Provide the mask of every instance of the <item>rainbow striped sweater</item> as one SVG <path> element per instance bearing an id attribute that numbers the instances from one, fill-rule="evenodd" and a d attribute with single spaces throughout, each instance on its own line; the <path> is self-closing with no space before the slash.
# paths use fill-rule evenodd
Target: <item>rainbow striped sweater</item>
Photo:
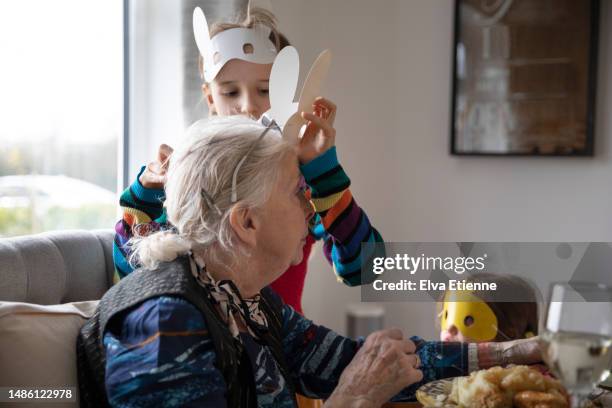
<path id="1" fill-rule="evenodd" d="M 309 230 L 313 237 L 324 241 L 324 254 L 331 264 L 339 280 L 350 286 L 356 286 L 368 282 L 369 278 L 362 277 L 361 264 L 374 255 L 374 250 L 381 250 L 381 246 L 364 246 L 369 253 L 362 253 L 362 243 L 382 243 L 383 239 L 377 230 L 373 228 L 365 212 L 358 206 L 349 189 L 350 180 L 339 163 L 337 157 L 336 148 L 332 147 L 323 154 L 305 165 L 299 167 L 310 190 L 310 198 L 316 213 Z M 146 167 L 143 167 L 132 185 L 121 194 L 120 203 L 124 217 L 117 223 L 113 251 L 115 267 L 115 282 L 131 272 L 133 268 L 128 262 L 130 251 L 127 243 L 136 231 L 140 236 L 168 227 L 163 202 L 165 198 L 163 189 L 146 189 L 139 181 L 139 177 Z"/>

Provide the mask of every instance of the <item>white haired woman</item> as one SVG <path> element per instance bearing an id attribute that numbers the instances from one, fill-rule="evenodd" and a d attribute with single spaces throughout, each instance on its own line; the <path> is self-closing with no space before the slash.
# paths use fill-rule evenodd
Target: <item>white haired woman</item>
<path id="1" fill-rule="evenodd" d="M 422 381 L 467 373 L 471 369 L 502 363 L 539 361 L 539 355 L 534 341 L 475 345 L 406 339 L 398 328 L 377 332 L 362 340 L 351 340 L 306 320 L 266 287 L 290 266 L 300 262 L 313 208 L 305 195 L 295 148 L 282 141 L 278 131 L 245 118 L 225 117 L 194 125 L 187 140 L 172 156 L 167 180 L 165 205 L 172 230 L 159 231 L 136 243 L 134 253 L 143 267 L 122 280 L 102 298 L 97 313 L 82 330 L 78 341 L 81 400 L 82 406 L 129 406 L 294 407 L 296 391 L 307 396 L 326 399 L 327 406 L 350 407 L 377 407 L 394 396 L 409 399 Z M 327 143 L 333 142 L 333 134 L 323 133 Z"/>

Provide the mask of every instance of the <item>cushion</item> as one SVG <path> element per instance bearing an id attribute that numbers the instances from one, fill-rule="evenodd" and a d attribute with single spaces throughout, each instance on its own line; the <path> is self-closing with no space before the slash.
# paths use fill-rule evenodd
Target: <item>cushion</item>
<path id="1" fill-rule="evenodd" d="M 86 321 L 95 311 L 98 301 L 88 301 L 47 306 L 14 302 L 0 302 L 0 380 L 2 387 L 44 387 L 53 388 L 78 387 L 76 359 L 76 341 L 79 330 Z M 46 405 L 43 400 L 42 406 L 40 402 L 16 402 L 14 406 L 22 408 L 31 407 L 39 407 Z M 78 402 L 52 403 L 52 407 L 78 407 Z"/>

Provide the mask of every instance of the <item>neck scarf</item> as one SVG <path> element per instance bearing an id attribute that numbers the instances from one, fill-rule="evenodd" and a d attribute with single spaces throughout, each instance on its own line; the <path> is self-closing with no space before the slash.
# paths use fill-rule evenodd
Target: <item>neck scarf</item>
<path id="1" fill-rule="evenodd" d="M 260 308 L 261 295 L 257 294 L 253 298 L 245 299 L 242 297 L 235 283 L 231 280 L 224 280 L 216 281 L 209 273 L 204 262 L 201 258 L 197 258 L 192 254 L 190 258 L 191 262 L 191 270 L 199 285 L 206 289 L 213 303 L 218 307 L 221 312 L 221 318 L 228 326 L 233 337 L 241 342 L 239 326 L 239 321 L 242 326 L 247 328 L 249 334 L 256 339 L 260 338 L 262 333 L 268 330 L 268 323 L 265 315 Z"/>

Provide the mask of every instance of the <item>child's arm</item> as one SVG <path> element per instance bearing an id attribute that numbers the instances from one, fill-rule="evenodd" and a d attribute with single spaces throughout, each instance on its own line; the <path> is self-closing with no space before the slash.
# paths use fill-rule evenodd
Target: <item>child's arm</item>
<path id="1" fill-rule="evenodd" d="M 120 205 L 123 214 L 122 219 L 118 221 L 115 227 L 116 232 L 113 244 L 113 256 L 115 268 L 115 274 L 114 279 L 115 283 L 134 270 L 129 263 L 129 257 L 132 250 L 126 245 L 136 232 L 141 236 L 145 236 L 167 224 L 163 203 L 165 199 L 164 188 L 168 166 L 168 160 L 173 150 L 169 145 L 161 144 L 158 150 L 157 160 L 142 167 L 135 180 L 122 194 L 120 198 Z"/>
<path id="2" fill-rule="evenodd" d="M 324 239 L 324 251 L 327 258 L 332 264 L 338 279 L 351 286 L 361 285 L 372 281 L 375 275 L 363 276 L 360 267 L 374 256 L 384 256 L 383 239 L 377 230 L 372 227 L 367 216 L 354 200 L 349 189 L 350 180 L 338 162 L 335 147 L 335 138 L 336 132 L 333 126 L 336 113 L 336 105 L 324 98 L 319 97 L 315 100 L 312 113 L 302 112 L 302 116 L 308 123 L 298 147 L 298 156 L 301 164 L 300 169 L 310 189 L 310 198 L 316 213 L 311 231 L 315 237 Z M 372 243 L 364 247 L 367 253 L 362 253 L 362 243 Z"/>
<path id="3" fill-rule="evenodd" d="M 366 253 L 362 253 L 362 243 L 382 243 L 383 239 L 378 231 L 372 227 L 366 214 L 359 206 L 349 190 L 350 180 L 339 163 L 336 154 L 336 148 L 332 147 L 320 156 L 308 163 L 299 167 L 310 189 L 311 201 L 316 212 L 315 223 L 311 227 L 311 232 L 315 237 L 324 239 L 324 253 L 333 266 L 336 276 L 346 284 L 352 286 L 360 285 L 366 283 L 368 279 L 363 279 L 361 272 L 361 263 L 374 255 L 374 245 L 366 247 L 371 250 Z M 382 250 L 383 245 L 376 245 L 377 249 Z M 375 256 L 385 256 L 378 252 Z"/>
<path id="4" fill-rule="evenodd" d="M 115 236 L 113 244 L 113 256 L 115 268 L 115 282 L 132 272 L 133 268 L 129 265 L 129 257 L 131 253 L 131 249 L 126 244 L 134 235 L 134 229 L 136 229 L 139 235 L 148 235 L 150 232 L 158 230 L 163 225 L 167 224 L 165 211 L 163 207 L 163 202 L 165 197 L 163 188 L 145 188 L 139 179 L 145 170 L 144 165 L 136 179 L 122 194 L 120 200 L 120 204 L 123 215 L 121 220 L 118 221 L 115 227 Z"/>

